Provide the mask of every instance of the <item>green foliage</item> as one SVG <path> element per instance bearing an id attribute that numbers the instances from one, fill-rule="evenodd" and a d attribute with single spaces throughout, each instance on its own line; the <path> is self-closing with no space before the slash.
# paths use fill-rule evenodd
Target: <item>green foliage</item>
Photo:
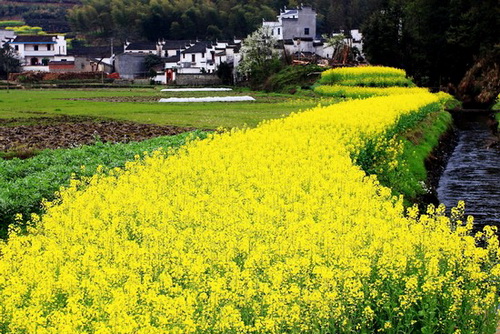
<path id="1" fill-rule="evenodd" d="M 266 82 L 264 87 L 266 91 L 285 92 L 292 90 L 303 88 L 309 88 L 316 81 L 318 74 L 324 70 L 324 68 L 314 65 L 307 65 L 303 66 L 288 66 L 279 72 L 271 76 Z"/>
<path id="2" fill-rule="evenodd" d="M 216 72 L 217 76 L 221 79 L 223 84 L 226 85 L 233 85 L 234 82 L 233 77 L 233 65 L 226 62 L 222 62 L 217 68 Z"/>
<path id="3" fill-rule="evenodd" d="M 266 81 L 266 79 L 283 68 L 284 63 L 275 47 L 277 40 L 273 37 L 272 32 L 268 27 L 262 26 L 246 38 L 241 49 L 241 60 L 238 67 L 238 72 L 249 79 L 252 86 L 256 88 Z"/>
<path id="4" fill-rule="evenodd" d="M 376 142 L 369 142 L 354 159 L 368 174 L 376 174 L 379 181 L 384 185 L 390 187 L 394 195 L 403 195 L 406 204 L 415 203 L 417 197 L 425 194 L 429 191 L 426 187 L 427 171 L 424 162 L 438 144 L 440 136 L 451 126 L 452 122 L 451 114 L 442 110 L 442 105 L 436 104 L 424 108 L 414 115 L 402 118 L 394 128 L 387 132 L 384 138 Z"/>
<path id="5" fill-rule="evenodd" d="M 145 37 L 151 41 L 155 41 L 160 38 L 171 39 L 189 39 L 200 38 L 204 39 L 231 38 L 238 36 L 245 36 L 256 29 L 261 23 L 263 18 L 270 20 L 275 17 L 277 10 L 264 3 L 241 4 L 233 1 L 213 1 L 195 2 L 187 0 L 173 2 L 169 1 L 147 1 L 133 0 L 125 2 L 119 1 L 83 0 L 81 6 L 77 6 L 69 10 L 68 17 L 74 30 L 91 38 L 116 37 L 123 40 L 127 39 Z"/>
<path id="6" fill-rule="evenodd" d="M 28 25 L 24 25 L 22 26 L 17 26 L 7 27 L 6 30 L 11 30 L 15 32 L 16 34 L 21 35 L 39 35 L 46 34 L 41 27 L 33 27 Z"/>
<path id="7" fill-rule="evenodd" d="M 1 29 L 5 29 L 7 27 L 17 27 L 25 25 L 25 23 L 24 21 L 14 20 L 7 20 L 5 21 L 0 21 L 0 27 Z"/>
<path id="8" fill-rule="evenodd" d="M 109 169 L 124 166 L 125 162 L 134 160 L 136 155 L 142 155 L 145 151 L 150 152 L 161 147 L 166 150 L 170 148 L 176 148 L 182 145 L 191 138 L 206 138 L 206 133 L 199 131 L 191 133 L 186 133 L 174 136 L 160 137 L 140 142 L 133 142 L 125 144 L 115 144 L 98 142 L 94 145 L 70 149 L 46 150 L 34 157 L 26 160 L 15 159 L 11 160 L 0 160 L 0 236 L 5 236 L 8 225 L 13 224 L 16 213 L 21 213 L 27 219 L 31 213 L 38 213 L 42 209 L 40 204 L 43 198 L 50 200 L 54 198 L 54 194 L 60 187 L 68 185 L 71 178 L 83 178 L 92 176 L 100 166 Z"/>
<path id="9" fill-rule="evenodd" d="M 150 54 L 146 56 L 144 60 L 144 64 L 146 69 L 146 71 L 151 71 L 156 66 L 162 64 L 162 60 L 161 59 L 159 56 L 152 54 Z M 156 72 L 155 70 L 155 74 L 156 76 Z"/>
<path id="10" fill-rule="evenodd" d="M 498 20 L 498 2 L 494 0 L 477 1 L 473 0 L 452 0 L 448 1 L 432 0 L 388 0 L 366 20 L 362 29 L 364 38 L 364 50 L 368 59 L 371 63 L 404 68 L 415 80 L 420 86 L 435 87 L 445 86 L 449 83 L 457 85 L 473 62 L 475 57 L 490 53 L 500 42 L 500 35 L 495 32 L 500 30 L 500 20 Z"/>
<path id="11" fill-rule="evenodd" d="M 4 46 L 6 47 L 0 48 L 0 77 L 7 77 L 9 73 L 11 73 L 18 72 L 20 68 L 20 62 L 15 56 L 14 52 L 8 46 Z"/>

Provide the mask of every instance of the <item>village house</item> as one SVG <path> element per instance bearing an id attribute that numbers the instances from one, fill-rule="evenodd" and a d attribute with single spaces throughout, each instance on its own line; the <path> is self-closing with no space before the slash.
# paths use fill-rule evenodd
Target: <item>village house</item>
<path id="1" fill-rule="evenodd" d="M 156 55 L 158 56 L 162 56 L 162 42 L 129 42 L 127 41 L 124 46 L 124 53 L 150 54 Z"/>
<path id="2" fill-rule="evenodd" d="M 81 47 L 75 47 L 69 50 L 68 51 L 68 55 L 74 57 L 74 68 L 68 71 L 75 72 L 94 72 L 99 71 L 108 73 L 113 72 L 114 64 L 114 51 L 112 46 L 83 46 Z M 53 71 L 59 71 L 55 69 L 51 69 L 57 64 L 53 62 L 49 62 L 49 68 Z"/>
<path id="3" fill-rule="evenodd" d="M 49 64 L 51 61 L 60 62 L 70 62 L 75 61 L 73 57 L 67 55 L 67 43 L 63 35 L 18 35 L 14 40 L 9 43 L 11 48 L 16 52 L 19 60 L 20 60 L 23 71 L 49 71 Z"/>
<path id="4" fill-rule="evenodd" d="M 167 41 L 162 41 L 163 46 L 162 49 L 162 57 L 166 58 L 178 56 L 180 57 L 181 52 L 185 50 L 195 44 L 195 42 L 188 40 L 165 40 Z"/>
<path id="5" fill-rule="evenodd" d="M 303 6 L 295 9 L 285 9 L 280 11 L 280 15 L 277 16 L 277 21 L 264 21 L 263 26 L 268 28 L 271 32 L 271 35 L 279 41 L 283 43 L 285 51 L 289 54 L 294 54 L 307 52 L 310 53 L 315 53 L 316 51 L 314 44 L 316 37 L 316 11 L 312 8 L 308 6 Z"/>
<path id="6" fill-rule="evenodd" d="M 280 11 L 280 15 L 277 16 L 277 21 L 263 21 L 263 27 L 267 27 L 270 31 L 272 36 L 280 43 L 287 54 L 299 59 L 303 57 L 308 58 L 314 57 L 327 58 L 331 58 L 334 52 L 333 47 L 324 44 L 324 40 L 320 36 L 316 36 L 316 29 L 317 15 L 315 10 L 308 6 L 302 6 L 295 9 L 285 9 Z M 356 47 L 362 54 L 362 35 L 358 29 L 349 31 L 344 42 L 351 47 Z"/>
<path id="7" fill-rule="evenodd" d="M 225 41 L 218 41 L 214 42 L 202 41 L 193 42 L 185 40 L 170 40 L 164 42 L 163 48 L 164 75 L 160 73 L 153 80 L 164 83 L 169 83 L 175 81 L 178 75 L 197 75 L 201 74 L 210 75 L 215 75 L 217 69 L 220 64 L 226 62 L 236 67 L 239 60 L 239 51 L 241 44 L 241 40 Z"/>

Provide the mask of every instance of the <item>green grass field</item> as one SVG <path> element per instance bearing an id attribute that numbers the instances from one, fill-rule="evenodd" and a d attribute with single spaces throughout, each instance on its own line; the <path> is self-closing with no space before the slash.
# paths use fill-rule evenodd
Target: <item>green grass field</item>
<path id="1" fill-rule="evenodd" d="M 125 120 L 142 123 L 183 126 L 212 129 L 220 127 L 229 128 L 247 126 L 254 127 L 262 120 L 282 117 L 298 110 L 313 107 L 320 103 L 324 104 L 335 103 L 336 99 L 315 97 L 311 91 L 299 95 L 269 94 L 242 90 L 231 92 L 160 92 L 161 87 L 154 89 L 130 89 L 56 90 L 20 90 L 0 91 L 0 118 L 20 118 L 43 117 L 60 115 L 77 116 L 87 116 L 120 120 Z M 247 102 L 175 103 L 161 103 L 155 102 L 162 97 L 188 97 L 219 96 L 221 95 L 252 95 L 257 101 Z M 70 99 L 100 99 L 96 100 L 68 100 Z M 140 102 L 129 102 L 136 99 Z M 152 99 L 144 103 L 147 98 Z"/>

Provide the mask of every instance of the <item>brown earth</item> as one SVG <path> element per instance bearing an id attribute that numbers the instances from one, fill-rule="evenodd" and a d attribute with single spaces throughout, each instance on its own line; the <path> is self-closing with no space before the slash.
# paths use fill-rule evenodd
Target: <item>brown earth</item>
<path id="1" fill-rule="evenodd" d="M 173 135 L 194 130 L 194 128 L 189 128 L 143 124 L 110 120 L 98 120 L 85 117 L 75 117 L 61 116 L 59 117 L 44 117 L 28 119 L 14 119 L 0 120 L 0 152 L 5 152 L 4 157 L 16 157 L 24 158 L 32 156 L 38 151 L 43 149 L 68 148 L 93 143 L 97 141 L 110 142 L 122 142 L 139 141 L 158 136 Z M 23 125 L 18 125 L 21 121 Z"/>

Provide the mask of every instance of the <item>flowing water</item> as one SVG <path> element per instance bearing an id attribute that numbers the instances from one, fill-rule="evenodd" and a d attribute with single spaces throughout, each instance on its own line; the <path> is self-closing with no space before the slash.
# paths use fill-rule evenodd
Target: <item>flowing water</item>
<path id="1" fill-rule="evenodd" d="M 437 191 L 440 202 L 445 204 L 447 208 L 455 206 L 459 200 L 464 200 L 466 204 L 466 215 L 473 215 L 476 227 L 478 228 L 483 225 L 496 225 L 500 227 L 500 145 L 491 145 L 495 138 L 488 125 L 488 115 L 457 115 L 454 120 L 458 130 L 458 143 L 451 155 L 443 174 L 440 179 Z"/>

